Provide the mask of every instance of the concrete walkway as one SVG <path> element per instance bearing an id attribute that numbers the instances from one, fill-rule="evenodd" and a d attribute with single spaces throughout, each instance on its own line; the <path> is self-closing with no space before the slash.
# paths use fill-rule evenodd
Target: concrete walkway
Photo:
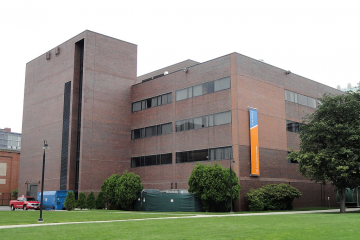
<path id="1" fill-rule="evenodd" d="M 198 218 L 221 217 L 240 217 L 253 216 L 276 215 L 280 215 L 299 214 L 322 213 L 330 213 L 335 212 L 333 213 L 339 212 L 339 209 L 333 209 L 329 210 L 324 210 L 304 211 L 300 211 L 278 212 L 255 213 L 241 214 L 233 214 L 211 215 L 193 215 L 189 216 L 169 217 L 154 218 L 138 219 L 115 220 L 96 221 L 78 222 L 55 223 L 42 223 L 34 224 L 16 225 L 12 225 L 0 226 L 0 229 L 16 228 L 33 227 L 51 226 L 58 225 L 80 224 L 99 223 L 123 222 L 130 221 L 142 221 L 153 220 L 176 219 Z M 360 208 L 349 208 L 345 210 L 348 212 L 359 211 Z M 147 212 L 142 212 L 145 213 Z"/>

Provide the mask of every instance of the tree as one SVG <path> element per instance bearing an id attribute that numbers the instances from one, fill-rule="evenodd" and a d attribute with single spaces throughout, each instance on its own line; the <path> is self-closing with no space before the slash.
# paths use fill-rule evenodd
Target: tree
<path id="1" fill-rule="evenodd" d="M 110 209 L 119 209 L 118 205 L 117 207 L 117 202 L 118 202 L 115 195 L 116 183 L 120 176 L 119 174 L 114 174 L 112 175 L 104 181 L 101 187 L 101 192 L 103 192 L 104 197 L 105 201 L 109 206 L 110 204 Z"/>
<path id="2" fill-rule="evenodd" d="M 340 213 L 345 212 L 345 188 L 354 188 L 360 185 L 360 96 L 360 92 L 348 92 L 347 94 L 335 96 L 325 94 L 320 100 L 321 102 L 315 112 L 304 119 L 304 123 L 301 127 L 300 136 L 300 150 L 296 152 L 293 149 L 287 158 L 299 161 L 299 172 L 303 175 L 323 184 L 330 182 L 336 187 L 339 192 L 340 198 Z"/>
<path id="3" fill-rule="evenodd" d="M 87 208 L 90 209 L 95 209 L 96 207 L 95 197 L 93 191 L 91 191 L 87 197 L 86 201 L 87 203 Z"/>
<path id="4" fill-rule="evenodd" d="M 124 210 L 131 210 L 133 202 L 137 199 L 138 193 L 142 191 L 143 189 L 143 185 L 142 185 L 140 177 L 134 173 L 125 171 L 117 181 L 117 186 L 115 195 L 118 202 L 117 204 Z"/>
<path id="5" fill-rule="evenodd" d="M 18 188 L 13 191 L 12 192 L 11 196 L 12 196 L 13 199 L 17 199 L 18 197 Z"/>
<path id="6" fill-rule="evenodd" d="M 205 209 L 208 211 L 213 211 L 216 209 L 216 205 L 220 204 L 230 206 L 230 184 L 229 180 L 230 178 L 230 174 L 229 169 L 222 167 L 220 164 L 216 163 L 213 166 L 197 163 L 192 172 L 188 180 L 189 191 L 201 199 Z M 236 175 L 232 169 L 232 177 L 231 179 L 232 183 L 232 187 L 233 201 L 236 201 L 239 197 L 240 192 L 241 188 Z"/>
<path id="7" fill-rule="evenodd" d="M 104 209 L 105 207 L 105 202 L 104 195 L 102 191 L 101 191 L 97 194 L 96 201 L 96 208 L 99 209 Z"/>
<path id="8" fill-rule="evenodd" d="M 78 208 L 82 209 L 81 210 L 87 207 L 86 196 L 84 192 L 80 192 L 79 194 L 78 203 L 77 201 L 78 205 Z"/>
<path id="9" fill-rule="evenodd" d="M 74 193 L 72 191 L 68 191 L 67 193 L 67 197 L 65 199 L 65 203 L 64 201 L 65 208 L 69 211 L 73 210 L 75 208 L 76 202 Z"/>

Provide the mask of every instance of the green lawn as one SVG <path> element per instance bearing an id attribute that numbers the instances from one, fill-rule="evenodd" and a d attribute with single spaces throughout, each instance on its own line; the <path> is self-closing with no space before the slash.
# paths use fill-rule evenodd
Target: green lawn
<path id="1" fill-rule="evenodd" d="M 332 213 L 255 216 L 246 216 L 171 219 L 158 219 L 103 223 L 91 223 L 51 226 L 4 229 L 0 229 L 1 239 L 126 239 L 293 239 L 324 239 L 328 240 L 335 239 L 359 239 L 360 231 L 360 212 L 343 214 Z M 112 211 L 79 211 L 63 212 L 45 211 L 43 215 L 45 223 L 58 222 L 97 221 L 108 220 L 139 219 L 180 216 L 189 216 L 188 213 L 157 213 L 153 214 Z M 0 212 L 0 225 L 36 223 L 39 216 L 39 211 L 24 211 L 18 210 L 14 212 Z"/>

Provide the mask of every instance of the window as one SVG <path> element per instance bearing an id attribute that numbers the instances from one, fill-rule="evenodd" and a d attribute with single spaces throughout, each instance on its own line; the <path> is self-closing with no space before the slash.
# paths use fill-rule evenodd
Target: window
<path id="1" fill-rule="evenodd" d="M 220 91 L 225 89 L 229 89 L 230 87 L 230 77 L 228 77 L 214 81 L 214 89 L 215 93 L 216 91 Z"/>
<path id="2" fill-rule="evenodd" d="M 160 106 L 165 104 L 172 103 L 172 93 L 168 93 L 158 96 L 157 96 L 140 101 L 132 103 L 132 112 L 134 112 L 158 106 Z"/>
<path id="3" fill-rule="evenodd" d="M 290 158 L 289 160 L 288 158 L 288 163 L 293 163 L 298 164 L 298 161 Z M 290 153 L 289 151 L 288 154 Z"/>
<path id="4" fill-rule="evenodd" d="M 191 119 L 185 119 L 180 121 L 176 121 L 176 132 L 185 131 L 195 129 L 197 129 L 219 125 L 231 123 L 231 111 L 227 111 L 227 112 L 218 113 L 205 116 L 198 117 Z"/>
<path id="5" fill-rule="evenodd" d="M 206 149 L 189 151 L 179 152 L 176 153 L 176 163 L 180 163 L 196 161 L 220 160 L 227 159 L 232 159 L 233 157 L 232 152 L 232 148 L 230 145 L 229 147 L 225 147 Z"/>
<path id="6" fill-rule="evenodd" d="M 287 90 L 285 90 L 285 100 L 288 101 L 296 103 L 313 108 L 316 108 L 316 99 L 300 94 Z"/>
<path id="7" fill-rule="evenodd" d="M 153 126 L 137 129 L 132 130 L 131 133 L 131 139 L 137 139 L 142 138 L 155 136 L 159 135 L 163 135 L 167 134 L 172 133 L 172 123 L 167 123 L 165 124 L 164 124 Z"/>
<path id="8" fill-rule="evenodd" d="M 184 100 L 190 98 L 199 96 L 230 88 L 230 77 L 227 77 L 217 80 L 203 83 L 203 84 L 198 85 L 179 90 L 176 91 L 176 101 L 179 101 Z"/>
<path id="9" fill-rule="evenodd" d="M 286 120 L 286 125 L 287 131 L 292 132 L 299 133 L 300 131 L 300 127 L 301 123 L 297 122 L 289 121 L 291 120 Z"/>
<path id="10" fill-rule="evenodd" d="M 228 112 L 218 113 L 214 115 L 215 119 L 215 125 L 219 125 L 231 123 L 231 111 Z"/>
<path id="11" fill-rule="evenodd" d="M 131 158 L 131 166 L 132 168 L 145 166 L 160 165 L 168 164 L 172 164 L 172 153 L 165 153 L 167 154 L 162 154 L 146 156 L 136 157 Z"/>

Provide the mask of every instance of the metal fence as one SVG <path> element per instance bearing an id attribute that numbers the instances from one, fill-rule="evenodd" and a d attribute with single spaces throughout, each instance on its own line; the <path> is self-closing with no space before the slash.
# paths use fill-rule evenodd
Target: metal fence
<path id="1" fill-rule="evenodd" d="M 0 198 L 0 206 L 8 206 L 11 199 L 11 193 L 1 193 Z"/>

